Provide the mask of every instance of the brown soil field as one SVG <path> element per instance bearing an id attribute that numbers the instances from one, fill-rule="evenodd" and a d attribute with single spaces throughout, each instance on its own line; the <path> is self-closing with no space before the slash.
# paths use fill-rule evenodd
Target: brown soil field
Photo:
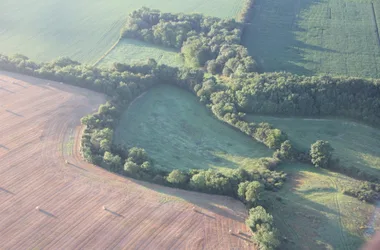
<path id="1" fill-rule="evenodd" d="M 11 73 L 0 72 L 0 249 L 254 249 L 249 239 L 249 231 L 244 222 L 247 212 L 242 203 L 228 197 L 209 195 L 168 188 L 148 183 L 140 182 L 110 173 L 100 168 L 84 162 L 79 154 L 81 129 L 80 118 L 86 114 L 96 111 L 98 106 L 105 101 L 105 97 L 97 93 L 66 85 Z"/>

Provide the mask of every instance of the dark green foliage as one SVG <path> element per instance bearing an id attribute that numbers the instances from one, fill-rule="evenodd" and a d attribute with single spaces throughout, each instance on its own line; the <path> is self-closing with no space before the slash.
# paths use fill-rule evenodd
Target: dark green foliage
<path id="1" fill-rule="evenodd" d="M 167 177 L 167 181 L 172 184 L 179 187 L 184 186 L 187 184 L 189 178 L 188 178 L 187 174 L 179 170 L 173 170 Z"/>
<path id="2" fill-rule="evenodd" d="M 246 181 L 245 182 L 241 182 L 238 187 L 238 191 L 237 193 L 240 199 L 251 206 L 255 205 L 260 200 L 260 196 L 263 189 L 261 184 L 257 181 L 251 181 L 253 182 Z"/>
<path id="3" fill-rule="evenodd" d="M 295 150 L 289 140 L 285 140 L 281 145 L 279 150 L 276 150 L 273 156 L 276 159 L 282 160 L 286 160 L 290 161 L 294 160 L 297 155 L 297 151 Z"/>
<path id="4" fill-rule="evenodd" d="M 380 96 L 380 82 L 376 79 L 365 79 L 346 77 L 316 76 L 310 77 L 296 75 L 288 73 L 265 73 L 263 74 L 250 74 L 232 79 L 228 80 L 229 84 L 234 85 L 236 102 L 238 111 L 257 114 L 280 115 L 305 116 L 317 117 L 320 116 L 332 116 L 349 118 L 361 120 L 373 124 L 380 124 L 380 101 L 378 97 Z"/>
<path id="5" fill-rule="evenodd" d="M 122 36 L 168 47 L 180 49 L 186 64 L 191 67 L 205 67 L 210 74 L 222 74 L 226 76 L 235 75 L 257 71 L 257 67 L 256 63 L 248 53 L 247 49 L 240 44 L 243 25 L 235 20 L 224 20 L 213 17 L 208 17 L 198 14 L 178 14 L 162 13 L 157 10 L 153 10 L 144 7 L 131 13 L 128 17 L 127 22 L 122 31 Z"/>
<path id="6" fill-rule="evenodd" d="M 260 206 L 249 209 L 249 215 L 246 221 L 246 225 L 251 229 L 254 234 L 252 238 L 258 245 L 259 249 L 268 250 L 274 249 L 279 246 L 280 243 L 277 238 L 277 232 L 273 224 L 273 216 L 266 212 L 264 208 Z"/>
<path id="7" fill-rule="evenodd" d="M 360 200 L 372 203 L 379 199 L 380 199 L 380 184 L 367 182 L 363 182 L 358 186 L 354 188 L 344 189 L 343 193 L 350 196 L 356 197 Z"/>
<path id="8" fill-rule="evenodd" d="M 331 162 L 332 154 L 333 150 L 334 150 L 328 141 L 317 140 L 314 144 L 311 145 L 310 155 L 312 164 L 317 167 L 328 168 Z"/>
<path id="9" fill-rule="evenodd" d="M 103 165 L 105 164 L 106 168 L 112 171 L 117 171 L 122 165 L 122 161 L 121 157 L 117 155 L 113 155 L 113 154 L 107 151 L 104 153 L 103 160 L 104 164 Z"/>
<path id="10" fill-rule="evenodd" d="M 134 147 L 130 149 L 129 148 L 128 155 L 128 160 L 129 160 L 138 164 L 139 165 L 140 165 L 148 161 L 148 156 L 145 150 L 141 148 Z"/>
<path id="11" fill-rule="evenodd" d="M 190 185 L 194 190 L 210 193 L 221 194 L 233 196 L 236 195 L 231 184 L 230 178 L 221 173 L 211 169 L 208 170 L 202 170 L 192 176 L 190 180 Z"/>

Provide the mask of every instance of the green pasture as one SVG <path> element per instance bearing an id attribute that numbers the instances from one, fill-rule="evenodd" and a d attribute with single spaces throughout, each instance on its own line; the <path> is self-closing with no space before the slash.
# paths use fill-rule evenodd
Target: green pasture
<path id="1" fill-rule="evenodd" d="M 179 66 L 183 64 L 183 62 L 180 56 L 179 51 L 172 49 L 162 47 L 158 47 L 148 43 L 132 39 L 122 39 L 117 45 L 105 58 L 100 61 L 101 66 L 109 67 L 111 65 L 115 62 L 130 64 L 138 63 L 142 63 L 146 62 L 148 58 L 152 58 L 156 60 L 160 64 L 165 64 L 171 66 Z"/>
<path id="2" fill-rule="evenodd" d="M 114 137 L 115 142 L 123 144 L 129 147 L 136 146 L 144 148 L 159 167 L 169 170 L 174 169 L 180 169 L 185 170 L 195 168 L 200 169 L 217 168 L 222 169 L 242 167 L 250 168 L 255 167 L 259 158 L 271 156 L 273 152 L 242 133 L 237 131 L 213 117 L 205 107 L 190 93 L 177 87 L 168 85 L 158 85 L 150 90 L 144 95 L 135 101 L 123 115 Z"/>
<path id="3" fill-rule="evenodd" d="M 310 75 L 321 73 L 329 74 L 380 78 L 380 46 L 378 36 L 375 31 L 376 23 L 380 24 L 380 1 L 374 0 L 375 16 L 372 10 L 371 1 L 367 0 L 284 0 L 280 1 L 274 0 L 256 0 L 251 22 L 243 39 L 243 43 L 247 46 L 251 54 L 260 65 L 264 71 L 289 71 L 294 73 Z"/>
<path id="4" fill-rule="evenodd" d="M 357 181 L 337 173 L 333 173 L 323 169 L 318 169 L 308 165 L 295 163 L 281 166 L 279 170 L 285 171 L 288 175 L 288 179 L 282 189 L 276 193 L 269 196 L 269 211 L 273 214 L 276 226 L 278 229 L 282 238 L 282 249 L 341 249 L 354 250 L 359 249 L 364 242 L 364 235 L 369 225 L 371 228 L 371 217 L 375 210 L 374 205 L 362 202 L 354 198 L 342 194 L 343 189 L 352 185 L 356 185 Z M 374 224 L 379 225 L 380 217 Z"/>
<path id="5" fill-rule="evenodd" d="M 244 0 L 213 0 L 209 1 L 195 0 L 191 1 L 173 0 L 162 0 L 158 1 L 148 0 L 135 1 L 129 0 L 83 0 L 79 1 L 71 0 L 0 0 L 0 53 L 10 55 L 17 53 L 22 53 L 37 61 L 48 61 L 61 56 L 67 56 L 85 63 L 94 63 L 118 40 L 121 28 L 125 22 L 127 15 L 134 10 L 145 6 L 167 12 L 199 13 L 224 18 L 234 18 L 243 6 Z"/>
<path id="6" fill-rule="evenodd" d="M 374 175 L 380 176 L 380 130 L 361 124 L 349 121 L 329 119 L 278 118 L 266 116 L 249 116 L 253 121 L 260 122 L 265 121 L 286 132 L 293 143 L 300 148 L 309 149 L 311 144 L 318 140 L 325 140 L 329 141 L 335 150 L 333 155 L 339 159 L 343 166 L 354 166 Z"/>

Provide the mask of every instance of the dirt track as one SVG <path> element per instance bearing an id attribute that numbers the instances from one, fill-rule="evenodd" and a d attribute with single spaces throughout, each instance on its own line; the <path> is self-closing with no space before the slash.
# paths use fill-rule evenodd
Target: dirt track
<path id="1" fill-rule="evenodd" d="M 250 249 L 254 247 L 244 234 L 230 235 L 228 230 L 249 232 L 244 223 L 246 211 L 241 203 L 226 197 L 214 196 L 177 190 L 123 178 L 82 161 L 78 153 L 80 128 L 80 117 L 95 110 L 105 100 L 103 96 L 83 89 L 10 73 L 0 72 L 0 249 L 150 249 Z M 71 164 L 64 164 L 67 159 Z M 199 211 L 192 211 L 193 206 Z M 101 207 L 106 205 L 106 211 Z"/>

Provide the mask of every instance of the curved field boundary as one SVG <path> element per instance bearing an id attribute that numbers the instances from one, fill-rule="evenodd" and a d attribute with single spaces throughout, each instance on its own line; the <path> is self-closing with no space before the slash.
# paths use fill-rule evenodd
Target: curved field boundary
<path id="1" fill-rule="evenodd" d="M 63 147 L 73 134 L 78 136 L 82 128 L 79 121 L 83 115 L 96 111 L 100 104 L 105 102 L 105 98 L 101 95 L 84 89 L 15 74 L 0 72 L 0 233 L 1 237 L 0 249 L 72 249 L 76 248 L 97 249 L 134 249 L 138 248 L 151 249 L 199 249 L 199 242 L 203 242 L 205 249 L 254 249 L 254 245 L 247 240 L 229 234 L 228 230 L 241 230 L 248 231 L 244 223 L 247 212 L 243 204 L 227 197 L 203 194 L 174 189 L 128 179 L 87 163 L 82 160 L 78 150 L 80 146 L 80 137 L 75 138 L 70 152 L 66 152 Z M 192 211 L 193 205 L 202 213 Z M 163 197 L 171 202 L 162 202 Z"/>

